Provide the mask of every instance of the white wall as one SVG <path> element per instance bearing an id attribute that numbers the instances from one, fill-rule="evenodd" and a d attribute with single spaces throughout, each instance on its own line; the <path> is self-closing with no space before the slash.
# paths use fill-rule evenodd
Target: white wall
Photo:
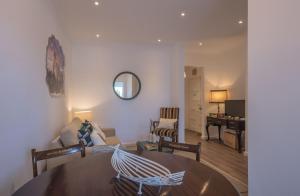
<path id="1" fill-rule="evenodd" d="M 204 101 L 205 105 L 203 107 L 205 111 L 204 114 L 215 113 L 217 112 L 217 104 L 209 104 L 209 96 L 210 90 L 219 89 L 225 89 L 229 90 L 229 99 L 246 99 L 245 92 L 246 94 L 247 56 L 247 37 L 244 33 L 243 35 L 241 35 L 223 38 L 208 40 L 203 41 L 203 46 L 190 47 L 185 51 L 186 56 L 185 65 L 195 66 L 199 66 L 204 68 L 204 79 L 205 77 L 204 86 L 205 99 Z M 212 137 L 217 136 L 217 129 L 211 128 L 210 133 Z M 224 104 L 220 104 L 221 112 L 224 112 Z M 207 137 L 206 135 L 206 131 L 203 132 L 203 138 Z"/>
<path id="2" fill-rule="evenodd" d="M 120 44 L 95 42 L 93 43 L 74 43 L 72 49 L 72 62 L 70 96 L 70 106 L 75 110 L 83 110 L 92 109 L 94 116 L 94 120 L 103 127 L 115 127 L 118 135 L 123 143 L 133 143 L 139 140 L 148 138 L 149 134 L 150 119 L 159 120 L 159 108 L 163 106 L 168 106 L 172 105 L 171 98 L 171 68 L 173 61 L 173 47 L 160 44 Z M 141 80 L 142 88 L 139 96 L 132 100 L 128 101 L 121 100 L 114 94 L 112 86 L 113 80 L 116 75 L 123 71 L 130 71 L 136 73 Z"/>
<path id="3" fill-rule="evenodd" d="M 185 60 L 184 51 L 183 47 L 179 44 L 175 44 L 174 48 L 172 50 L 172 56 L 171 77 L 171 100 L 172 106 L 180 107 L 179 108 L 179 119 L 178 136 L 179 142 L 183 142 L 184 144 L 185 138 L 184 130 L 185 124 L 184 126 L 185 120 L 184 122 L 185 104 L 184 81 L 184 62 Z"/>
<path id="4" fill-rule="evenodd" d="M 275 0 L 271 3 L 267 0 L 251 0 L 248 7 L 249 19 L 249 50 L 248 88 L 249 136 L 249 194 L 255 196 L 263 196 L 270 195 L 274 196 L 291 195 L 300 195 L 299 179 L 300 177 L 300 155 L 299 151 L 300 147 L 299 114 L 300 108 L 299 104 L 300 96 L 300 80 L 299 76 L 300 70 L 300 60 L 299 56 L 300 46 L 300 29 L 299 22 L 300 14 L 299 9 L 300 5 L 300 1 L 292 0 Z"/>
<path id="5" fill-rule="evenodd" d="M 1 123 L 0 152 L 1 156 L 0 163 L 0 196 L 10 195 L 17 188 L 28 180 L 32 178 L 32 170 L 30 149 L 34 147 L 39 148 L 45 147 L 63 125 L 66 118 L 65 98 L 50 98 L 45 80 L 46 75 L 45 62 L 45 55 L 48 38 L 53 32 L 60 41 L 65 50 L 65 54 L 67 58 L 67 66 L 69 66 L 68 61 L 67 43 L 63 36 L 56 19 L 51 0 L 32 0 L 20 1 L 2 0 L 0 8 L 0 21 L 1 27 L 0 36 L 0 87 L 1 91 L 0 102 L 0 125 Z"/>

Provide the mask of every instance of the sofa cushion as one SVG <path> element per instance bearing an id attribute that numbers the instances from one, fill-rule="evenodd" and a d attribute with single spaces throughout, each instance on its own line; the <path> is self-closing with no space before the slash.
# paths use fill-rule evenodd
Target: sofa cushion
<path id="1" fill-rule="evenodd" d="M 54 149 L 61 148 L 63 147 L 60 136 L 57 137 L 53 140 L 50 142 L 50 149 Z"/>
<path id="2" fill-rule="evenodd" d="M 116 136 L 116 132 L 114 128 L 102 128 L 102 130 L 106 137 L 109 137 Z"/>
<path id="3" fill-rule="evenodd" d="M 91 138 L 94 145 L 105 145 L 105 141 L 100 137 L 95 129 L 94 129 L 90 135 Z"/>
<path id="4" fill-rule="evenodd" d="M 121 143 L 118 137 L 114 136 L 110 137 L 106 137 L 105 143 L 108 145 L 116 145 Z"/>

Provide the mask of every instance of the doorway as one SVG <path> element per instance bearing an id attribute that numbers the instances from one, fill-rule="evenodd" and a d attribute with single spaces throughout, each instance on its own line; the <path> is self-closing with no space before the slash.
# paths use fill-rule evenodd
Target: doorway
<path id="1" fill-rule="evenodd" d="M 192 131 L 197 133 L 201 135 L 204 130 L 203 114 L 204 88 L 204 74 L 203 69 L 202 67 L 190 66 L 185 66 L 184 70 L 185 86 L 185 131 Z"/>

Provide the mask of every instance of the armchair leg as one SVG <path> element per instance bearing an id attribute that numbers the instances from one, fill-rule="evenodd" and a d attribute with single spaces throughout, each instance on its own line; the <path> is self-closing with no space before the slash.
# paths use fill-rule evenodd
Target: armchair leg
<path id="1" fill-rule="evenodd" d="M 177 142 L 178 144 L 178 135 L 174 136 L 176 137 L 173 137 L 172 141 L 173 139 L 173 142 Z"/>

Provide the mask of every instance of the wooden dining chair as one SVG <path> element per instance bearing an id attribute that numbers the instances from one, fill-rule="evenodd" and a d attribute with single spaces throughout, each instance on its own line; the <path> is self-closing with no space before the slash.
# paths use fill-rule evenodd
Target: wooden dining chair
<path id="1" fill-rule="evenodd" d="M 162 148 L 168 148 L 173 150 L 178 150 L 182 151 L 191 152 L 196 154 L 196 161 L 200 162 L 200 155 L 201 147 L 201 143 L 196 144 L 198 145 L 188 144 L 183 143 L 171 142 L 165 141 L 163 137 L 161 137 L 159 141 L 158 150 L 160 152 L 162 152 Z"/>
<path id="2" fill-rule="evenodd" d="M 33 173 L 33 177 L 35 177 L 38 175 L 37 162 L 39 161 L 57 157 L 66 155 L 73 154 L 79 152 L 81 153 L 81 158 L 85 157 L 85 147 L 82 141 L 80 141 L 79 144 L 74 145 L 66 147 L 48 150 L 42 151 L 36 151 L 36 149 L 31 149 L 32 159 Z"/>

